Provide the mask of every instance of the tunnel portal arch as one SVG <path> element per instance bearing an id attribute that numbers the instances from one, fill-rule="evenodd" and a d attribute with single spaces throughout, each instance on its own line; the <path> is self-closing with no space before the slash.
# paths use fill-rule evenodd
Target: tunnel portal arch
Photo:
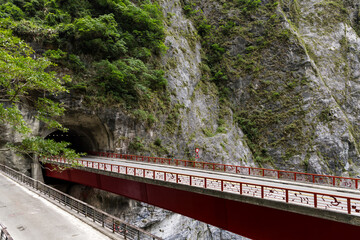
<path id="1" fill-rule="evenodd" d="M 69 131 L 63 132 L 57 129 L 50 129 L 42 128 L 40 135 L 46 139 L 52 139 L 58 142 L 63 141 L 69 142 L 72 144 L 68 147 L 72 148 L 78 152 L 103 151 L 113 151 L 114 145 L 113 134 L 107 125 L 107 124 L 102 122 L 99 117 L 95 115 L 91 115 L 78 113 L 68 113 L 62 117 L 59 121 Z"/>
<path id="2" fill-rule="evenodd" d="M 96 151 L 98 147 L 95 144 L 93 139 L 86 134 L 78 130 L 74 130 L 70 128 L 67 132 L 65 132 L 58 130 L 55 131 L 46 136 L 45 139 L 52 139 L 57 142 L 65 141 L 70 143 L 69 147 L 73 149 L 78 153 L 87 153 L 91 151 Z"/>

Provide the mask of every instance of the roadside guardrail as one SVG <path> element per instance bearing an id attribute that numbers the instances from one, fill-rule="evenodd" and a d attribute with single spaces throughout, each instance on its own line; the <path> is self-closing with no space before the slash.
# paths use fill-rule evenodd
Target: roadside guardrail
<path id="1" fill-rule="evenodd" d="M 0 163 L 0 170 L 17 182 L 22 183 L 31 188 L 42 194 L 51 198 L 81 215 L 86 216 L 84 217 L 89 218 L 100 225 L 104 228 L 109 230 L 116 234 L 121 235 L 124 239 L 137 240 L 149 239 L 156 240 L 160 240 L 162 239 L 147 232 L 142 229 L 128 223 L 118 218 L 96 208 L 71 196 L 60 191 L 34 179 L 12 169 Z M 4 228 L 0 227 L 1 231 L 1 236 L 0 240 L 12 240 L 12 238 L 7 238 L 5 233 L 3 239 L 3 229 Z M 5 228 L 4 232 L 7 230 Z"/>

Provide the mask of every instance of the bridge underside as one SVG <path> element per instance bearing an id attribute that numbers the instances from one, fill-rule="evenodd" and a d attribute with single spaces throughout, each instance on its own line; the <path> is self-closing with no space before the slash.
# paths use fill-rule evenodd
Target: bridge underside
<path id="1" fill-rule="evenodd" d="M 64 180 L 89 186 L 121 195 L 129 198 L 147 203 L 196 219 L 249 238 L 256 239 L 351 239 L 360 234 L 360 227 L 353 225 L 338 222 L 291 212 L 257 205 L 182 190 L 110 176 L 100 174 L 76 169 L 66 170 L 62 172 L 50 171 L 51 165 L 47 165 L 45 172 L 45 176 Z"/>

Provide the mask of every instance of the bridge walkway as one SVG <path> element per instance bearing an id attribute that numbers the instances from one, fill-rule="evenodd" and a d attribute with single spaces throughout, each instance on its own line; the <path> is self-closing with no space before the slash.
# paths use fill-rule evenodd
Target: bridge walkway
<path id="1" fill-rule="evenodd" d="M 74 240 L 78 239 L 81 240 L 85 239 L 90 240 L 105 240 L 112 239 L 98 231 L 89 225 L 83 222 L 69 213 L 61 209 L 52 203 L 43 198 L 0 173 L 0 221 L 7 229 L 12 238 L 18 240 L 29 240 L 33 239 L 40 240 L 65 240 L 70 239 Z"/>
<path id="2" fill-rule="evenodd" d="M 250 186 L 265 186 L 276 189 L 290 189 L 297 190 L 304 193 L 311 193 L 315 192 L 319 194 L 323 194 L 329 196 L 333 196 L 360 199 L 360 194 L 359 190 L 342 188 L 323 185 L 319 185 L 307 183 L 297 182 L 275 179 L 252 176 L 242 175 L 223 172 L 218 172 L 193 168 L 189 168 L 170 165 L 165 165 L 143 162 L 135 162 L 130 160 L 109 158 L 96 156 L 88 156 L 80 158 L 83 160 L 96 162 L 106 164 L 117 164 L 131 168 L 142 168 L 160 172 L 169 172 L 181 175 L 193 175 L 197 177 L 202 177 L 208 179 L 222 180 L 228 182 L 241 182 Z"/>

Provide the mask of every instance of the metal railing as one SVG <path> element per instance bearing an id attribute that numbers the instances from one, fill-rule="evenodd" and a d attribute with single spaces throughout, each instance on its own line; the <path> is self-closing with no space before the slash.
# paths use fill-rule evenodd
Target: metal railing
<path id="1" fill-rule="evenodd" d="M 359 178 L 342 177 L 336 176 L 316 174 L 298 172 L 281 170 L 260 168 L 254 167 L 239 166 L 205 162 L 199 162 L 195 161 L 174 159 L 143 156 L 132 155 L 101 152 L 89 152 L 90 154 L 103 157 L 114 158 L 144 162 L 161 164 L 177 166 L 224 172 L 232 173 L 244 175 L 266 177 L 284 180 L 317 184 L 322 185 L 333 186 L 343 188 L 356 189 L 360 189 Z"/>
<path id="2" fill-rule="evenodd" d="M 7 233 L 6 227 L 4 227 L 0 222 L 0 240 L 13 240 L 13 239 L 8 232 Z"/>
<path id="3" fill-rule="evenodd" d="M 95 169 L 140 177 L 196 187 L 209 189 L 224 192 L 248 196 L 287 203 L 311 207 L 326 210 L 335 211 L 360 216 L 360 198 L 355 198 L 331 194 L 327 194 L 309 191 L 300 190 L 293 188 L 276 187 L 268 185 L 252 184 L 243 182 L 219 179 L 193 175 L 184 174 L 143 168 L 124 166 L 120 164 L 115 164 L 101 163 L 93 161 L 79 159 L 77 163 L 82 167 Z M 51 159 L 44 160 L 44 162 L 64 164 L 70 166 L 68 160 L 61 158 L 53 158 Z"/>
<path id="4" fill-rule="evenodd" d="M 47 196 L 57 201 L 61 204 L 82 215 L 101 225 L 103 227 L 110 230 L 114 233 L 120 235 L 126 239 L 135 239 L 139 240 L 148 239 L 159 240 L 162 239 L 145 231 L 135 226 L 129 224 L 120 219 L 110 215 L 69 195 L 66 194 L 45 184 L 16 171 L 4 165 L 0 164 L 0 170 L 6 174 L 19 183 L 23 183 L 29 187 L 34 189 L 46 196 Z"/>

